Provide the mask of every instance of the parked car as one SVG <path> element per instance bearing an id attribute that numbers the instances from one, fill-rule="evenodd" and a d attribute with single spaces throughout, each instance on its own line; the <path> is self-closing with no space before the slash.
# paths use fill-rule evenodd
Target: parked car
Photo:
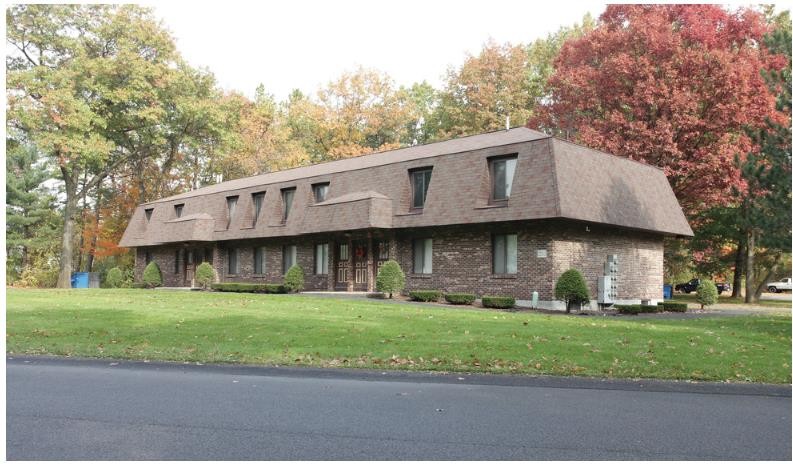
<path id="1" fill-rule="evenodd" d="M 772 282 L 767 284 L 767 290 L 772 293 L 781 293 L 787 291 L 793 291 L 793 283 L 791 282 L 791 278 L 785 278 L 776 282 Z"/>
<path id="2" fill-rule="evenodd" d="M 675 286 L 675 291 L 687 293 L 688 294 L 696 291 L 700 283 L 700 279 L 696 278 L 685 283 L 679 284 Z M 719 296 L 724 292 L 728 292 L 731 291 L 731 284 L 725 282 L 725 283 L 715 283 Z"/>

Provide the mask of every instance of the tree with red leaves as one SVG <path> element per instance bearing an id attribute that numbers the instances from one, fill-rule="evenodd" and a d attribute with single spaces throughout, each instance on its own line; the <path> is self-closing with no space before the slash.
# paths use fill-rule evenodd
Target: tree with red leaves
<path id="1" fill-rule="evenodd" d="M 663 167 L 688 217 L 712 205 L 728 203 L 733 197 L 733 188 L 740 192 L 746 189 L 746 182 L 741 174 L 740 161 L 758 148 L 746 131 L 746 127 L 764 127 L 769 120 L 778 119 L 774 97 L 760 71 L 781 68 L 787 64 L 785 58 L 769 53 L 762 43 L 769 27 L 760 12 L 744 9 L 729 11 L 717 5 L 610 5 L 603 14 L 597 27 L 579 38 L 565 43 L 556 61 L 556 71 L 549 81 L 550 96 L 530 124 L 574 139 L 588 146 Z"/>

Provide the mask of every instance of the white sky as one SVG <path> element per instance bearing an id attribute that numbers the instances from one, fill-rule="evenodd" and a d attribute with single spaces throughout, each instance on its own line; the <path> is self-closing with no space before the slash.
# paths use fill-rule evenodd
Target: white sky
<path id="1" fill-rule="evenodd" d="M 590 12 L 596 17 L 605 9 L 605 2 L 546 2 L 503 0 L 473 1 L 401 0 L 388 2 L 353 0 L 314 1 L 300 0 L 255 3 L 230 0 L 209 2 L 146 2 L 176 38 L 178 49 L 191 65 L 210 68 L 223 88 L 238 90 L 251 97 L 259 82 L 279 99 L 284 99 L 295 87 L 312 94 L 319 86 L 360 65 L 386 72 L 400 85 L 426 80 L 437 87 L 449 66 L 460 66 L 467 52 L 476 53 L 490 37 L 499 42 L 526 43 L 555 31 L 561 26 L 580 22 L 585 13 Z"/>

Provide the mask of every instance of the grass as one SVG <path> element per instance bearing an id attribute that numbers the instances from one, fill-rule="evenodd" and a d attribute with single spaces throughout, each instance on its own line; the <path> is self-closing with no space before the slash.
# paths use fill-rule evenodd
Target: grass
<path id="1" fill-rule="evenodd" d="M 783 300 L 778 300 L 762 299 L 750 305 L 757 306 L 772 308 L 781 308 L 790 309 L 793 304 L 790 298 Z M 688 294 L 680 293 L 674 293 L 672 301 L 679 301 L 692 304 L 697 304 L 695 293 Z M 718 297 L 718 304 L 723 304 L 723 303 L 739 305 L 746 305 L 742 297 L 740 298 L 732 298 L 726 293 Z"/>
<path id="2" fill-rule="evenodd" d="M 177 361 L 411 369 L 417 370 L 570 375 L 600 377 L 681 379 L 791 383 L 791 319 L 789 315 L 714 317 L 694 319 L 645 319 L 589 317 L 442 308 L 367 300 L 284 295 L 264 295 L 142 290 L 7 290 L 7 353 Z"/>

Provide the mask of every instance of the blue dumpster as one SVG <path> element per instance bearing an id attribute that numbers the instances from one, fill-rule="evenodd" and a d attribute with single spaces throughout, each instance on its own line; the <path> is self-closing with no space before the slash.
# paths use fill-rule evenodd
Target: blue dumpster
<path id="1" fill-rule="evenodd" d="M 672 285 L 666 284 L 664 285 L 663 286 L 663 297 L 666 301 L 666 299 L 671 299 L 673 294 L 673 289 Z"/>
<path id="2" fill-rule="evenodd" d="M 72 272 L 71 284 L 72 288 L 89 288 L 89 273 L 85 272 Z"/>

